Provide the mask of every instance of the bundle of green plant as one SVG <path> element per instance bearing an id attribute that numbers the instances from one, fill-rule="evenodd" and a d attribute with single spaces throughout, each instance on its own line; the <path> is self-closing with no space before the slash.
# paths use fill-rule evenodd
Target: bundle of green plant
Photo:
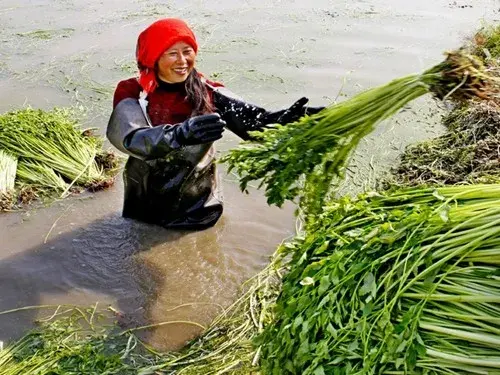
<path id="1" fill-rule="evenodd" d="M 232 305 L 223 311 L 203 333 L 200 337 L 194 340 L 179 352 L 159 353 L 141 342 L 135 334 L 139 331 L 169 324 L 198 324 L 194 322 L 172 321 L 145 327 L 135 328 L 120 332 L 117 326 L 106 326 L 93 324 L 99 315 L 93 310 L 83 311 L 79 309 L 71 309 L 72 313 L 68 316 L 61 317 L 59 313 L 17 342 L 0 352 L 0 375 L 106 374 L 134 374 L 145 375 L 162 374 L 166 375 L 235 374 L 247 375 L 258 369 L 260 351 L 253 346 L 253 340 L 272 319 L 272 307 L 277 297 L 283 266 L 276 261 L 246 283 L 246 292 Z"/>
<path id="2" fill-rule="evenodd" d="M 490 98 L 498 93 L 497 80 L 487 75 L 481 62 L 476 59 L 461 52 L 449 53 L 445 61 L 420 74 L 411 75 L 359 94 L 343 102 L 331 106 L 313 116 L 306 116 L 291 124 L 275 126 L 262 132 L 252 132 L 255 140 L 243 143 L 240 147 L 229 152 L 221 161 L 229 163 L 229 170 L 235 170 L 240 177 L 240 187 L 244 190 L 250 181 L 261 180 L 260 186 L 265 185 L 266 194 L 269 204 L 283 205 L 284 201 L 300 197 L 302 206 L 311 212 L 319 212 L 324 198 L 333 191 L 343 177 L 349 158 L 361 139 L 373 130 L 376 125 L 396 112 L 411 101 L 429 92 L 442 99 L 453 98 L 458 101 L 473 97 Z"/>
<path id="3" fill-rule="evenodd" d="M 14 157 L 0 150 L 0 210 L 9 209 L 12 205 L 13 200 L 13 196 L 12 191 L 13 191 L 15 182 L 17 165 L 17 159 Z"/>
<path id="4" fill-rule="evenodd" d="M 56 182 L 55 174 L 72 186 L 96 189 L 100 187 L 108 187 L 113 180 L 113 176 L 116 172 L 116 165 L 110 159 L 109 153 L 103 154 L 101 139 L 92 135 L 91 131 L 82 131 L 68 110 L 56 109 L 49 111 L 35 110 L 30 108 L 7 113 L 0 116 L 0 148 L 19 158 L 20 162 L 23 166 L 22 177 L 25 181 L 35 182 L 37 187 L 59 190 L 62 185 L 61 181 Z M 106 160 L 106 164 L 99 164 L 100 159 Z M 54 173 L 47 172 L 50 168 Z"/>
<path id="5" fill-rule="evenodd" d="M 282 291 L 276 303 L 275 322 L 266 327 L 258 342 L 262 347 L 261 366 L 265 374 L 299 374 L 303 375 L 346 374 L 497 374 L 500 370 L 500 185 L 476 185 L 426 189 L 408 189 L 382 195 L 375 193 L 330 202 L 309 232 L 281 251 L 292 255 L 289 272 L 283 278 Z"/>
<path id="6" fill-rule="evenodd" d="M 23 184 L 31 187 L 38 191 L 45 192 L 45 195 L 49 195 L 53 192 L 57 193 L 61 193 L 67 190 L 68 184 L 51 168 L 39 162 L 26 160 L 21 160 L 18 165 L 17 172 L 18 183 L 21 187 Z"/>
<path id="7" fill-rule="evenodd" d="M 440 185 L 474 183 L 491 183 L 500 181 L 500 106 L 492 102 L 472 102 L 467 105 L 454 110 L 444 117 L 443 122 L 447 129 L 447 133 L 439 137 L 423 142 L 408 146 L 402 156 L 400 164 L 392 170 L 392 175 L 380 184 L 385 188 L 392 186 Z"/>

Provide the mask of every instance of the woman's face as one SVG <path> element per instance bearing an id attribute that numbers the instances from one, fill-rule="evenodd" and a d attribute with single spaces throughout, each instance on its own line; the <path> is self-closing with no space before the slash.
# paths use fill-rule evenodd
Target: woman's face
<path id="1" fill-rule="evenodd" d="M 184 82 L 193 69 L 195 64 L 196 53 L 190 45 L 184 42 L 178 42 L 165 51 L 158 60 L 158 75 L 161 80 L 170 83 L 177 83 Z"/>

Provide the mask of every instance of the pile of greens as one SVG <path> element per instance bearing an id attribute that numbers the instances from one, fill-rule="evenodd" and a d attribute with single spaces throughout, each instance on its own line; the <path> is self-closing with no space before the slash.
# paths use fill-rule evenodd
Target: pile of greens
<path id="1" fill-rule="evenodd" d="M 284 247 L 282 251 L 292 257 L 289 273 L 284 276 L 282 291 L 277 301 L 274 322 L 266 327 L 259 341 L 262 351 L 262 367 L 265 374 L 293 374 L 312 375 L 335 374 L 488 374 L 500 371 L 500 207 L 500 184 L 427 189 L 415 188 L 381 194 L 375 193 L 330 202 L 306 236 Z"/>
<path id="2" fill-rule="evenodd" d="M 69 192 L 79 188 L 89 189 L 95 191 L 110 186 L 113 182 L 117 169 L 117 158 L 112 154 L 102 150 L 102 139 L 93 135 L 91 130 L 81 130 L 69 110 L 57 109 L 46 111 L 28 108 L 21 110 L 13 111 L 0 115 L 0 150 L 9 154 L 17 159 L 16 187 L 18 188 L 18 201 L 22 200 L 23 192 L 32 191 L 33 195 L 57 195 L 64 196 Z"/>

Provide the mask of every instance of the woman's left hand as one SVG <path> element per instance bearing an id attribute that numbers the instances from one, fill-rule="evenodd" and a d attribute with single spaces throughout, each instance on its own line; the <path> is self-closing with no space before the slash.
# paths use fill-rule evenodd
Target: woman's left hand
<path id="1" fill-rule="evenodd" d="M 302 117 L 306 115 L 313 115 L 319 112 L 326 107 L 308 107 L 305 105 L 309 102 L 309 98 L 303 97 L 298 100 L 291 106 L 287 109 L 282 112 L 275 122 L 283 125 L 289 123 L 296 121 Z"/>

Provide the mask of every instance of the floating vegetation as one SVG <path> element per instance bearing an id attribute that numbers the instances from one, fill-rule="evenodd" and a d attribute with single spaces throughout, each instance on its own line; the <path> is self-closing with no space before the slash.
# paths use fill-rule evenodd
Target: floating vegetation
<path id="1" fill-rule="evenodd" d="M 110 319 L 109 314 L 98 314 L 95 309 L 64 308 L 60 306 L 51 317 L 20 340 L 0 351 L 0 375 L 4 375 L 107 374 L 135 374 L 146 375 L 161 374 L 168 375 L 233 374 L 248 375 L 257 370 L 261 351 L 253 346 L 253 339 L 272 321 L 273 307 L 284 267 L 276 261 L 246 283 L 247 287 L 244 294 L 221 314 L 205 331 L 202 335 L 189 343 L 185 348 L 178 352 L 158 353 L 140 341 L 135 335 L 137 331 L 167 324 L 198 324 L 194 322 L 173 321 L 121 331 L 118 326 L 109 324 Z M 1 314 L 17 312 L 13 310 Z"/>
<path id="2" fill-rule="evenodd" d="M 61 28 L 63 29 L 45 30 L 36 30 L 17 34 L 18 36 L 32 38 L 32 39 L 49 40 L 58 37 L 66 38 L 71 36 L 71 34 L 76 30 L 72 28 Z"/>

